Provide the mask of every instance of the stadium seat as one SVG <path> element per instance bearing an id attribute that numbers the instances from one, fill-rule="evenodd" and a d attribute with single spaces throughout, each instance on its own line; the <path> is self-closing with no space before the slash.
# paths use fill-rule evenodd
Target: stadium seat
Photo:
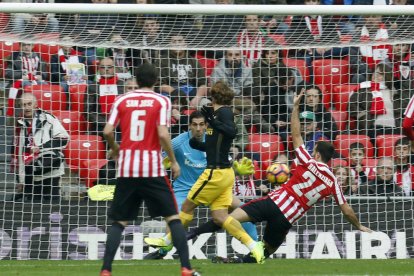
<path id="1" fill-rule="evenodd" d="M 349 134 L 339 134 L 341 135 L 337 135 L 335 142 L 334 140 L 334 145 L 338 153 L 345 158 L 349 158 L 349 148 L 352 143 L 358 142 L 362 144 L 364 146 L 367 159 L 368 158 L 372 158 L 374 155 L 374 148 L 371 142 L 369 137 L 365 135 Z"/>
<path id="2" fill-rule="evenodd" d="M 335 86 L 349 83 L 349 70 L 348 61 L 341 59 L 320 59 L 318 60 L 314 60 L 312 64 L 313 68 L 314 83 L 318 85 L 321 84 L 325 85 L 328 93 L 326 101 L 331 102 L 331 95 L 333 91 L 333 87 Z"/>
<path id="3" fill-rule="evenodd" d="M 198 58 L 198 60 L 200 64 L 204 69 L 206 74 L 206 77 L 208 77 L 212 74 L 214 67 L 218 64 L 218 60 L 210 58 Z"/>
<path id="4" fill-rule="evenodd" d="M 8 41 L 0 41 L 0 76 L 4 77 L 5 61 L 5 59 L 9 57 L 14 51 L 19 51 L 20 49 L 20 45 L 18 42 Z"/>
<path id="5" fill-rule="evenodd" d="M 81 84 L 77 85 L 70 85 L 69 87 L 69 91 L 71 106 L 71 110 L 73 111 L 77 111 L 82 113 L 85 112 L 85 99 L 87 92 L 87 85 L 85 84 Z"/>
<path id="6" fill-rule="evenodd" d="M 337 166 L 343 167 L 347 167 L 348 165 L 348 164 L 347 160 L 343 159 L 335 158 L 337 159 L 331 159 L 330 164 L 327 164 L 332 168 L 333 168 Z"/>
<path id="7" fill-rule="evenodd" d="M 58 110 L 52 112 L 60 121 L 70 135 L 76 135 L 85 134 L 85 133 L 87 129 L 87 124 L 82 114 L 76 111 L 66 111 Z"/>
<path id="8" fill-rule="evenodd" d="M 390 135 L 378 135 L 376 138 L 376 142 L 377 156 L 378 158 L 386 156 L 391 157 L 393 157 L 394 144 L 400 139 L 404 137 L 404 135 L 394 135 L 388 134 Z"/>
<path id="9" fill-rule="evenodd" d="M 39 107 L 47 111 L 60 110 L 67 110 L 67 97 L 61 86 L 57 85 L 42 84 L 38 85 L 27 86 L 24 88 L 24 92 L 31 93 L 35 95 L 38 101 Z"/>
<path id="10" fill-rule="evenodd" d="M 366 158 L 362 160 L 362 164 L 364 167 L 371 168 L 376 168 L 378 161 L 378 159 L 374 158 Z"/>
<path id="11" fill-rule="evenodd" d="M 293 68 L 297 69 L 300 73 L 304 81 L 309 82 L 310 80 L 310 74 L 309 69 L 306 64 L 306 61 L 303 59 L 287 58 L 287 57 L 283 59 L 283 63 L 289 68 Z"/>
<path id="12" fill-rule="evenodd" d="M 260 154 L 261 161 L 271 160 L 279 153 L 284 150 L 284 146 L 281 139 L 279 135 L 269 134 L 249 134 L 249 143 L 246 148 L 246 150 L 258 153 Z"/>
<path id="13" fill-rule="evenodd" d="M 333 95 L 332 93 L 333 102 L 335 109 L 339 111 L 346 111 L 348 110 L 348 106 L 350 95 L 357 87 L 358 89 L 358 84 L 344 84 L 346 85 L 341 85 L 333 87 Z"/>
<path id="14" fill-rule="evenodd" d="M 35 44 L 33 48 L 33 52 L 35 52 L 39 53 L 43 61 L 47 63 L 48 64 L 50 64 L 51 58 L 52 56 L 57 54 L 59 50 L 60 46 L 58 45 L 39 44 Z"/>
<path id="15" fill-rule="evenodd" d="M 108 163 L 108 159 L 96 159 L 92 160 L 86 160 L 82 162 L 81 161 L 81 166 L 79 170 L 79 174 L 80 178 L 85 180 L 86 187 L 90 188 L 94 186 L 99 178 L 99 170 Z"/>
<path id="16" fill-rule="evenodd" d="M 339 131 L 343 131 L 346 130 L 348 121 L 348 116 L 347 112 L 334 110 L 331 110 L 330 112 L 332 116 L 335 121 L 337 127 Z"/>
<path id="17" fill-rule="evenodd" d="M 64 149 L 64 153 L 67 163 L 71 170 L 78 171 L 83 161 L 91 160 L 96 159 L 106 159 L 106 149 L 102 137 L 95 135 L 72 135 L 68 144 L 66 148 Z"/>
<path id="18" fill-rule="evenodd" d="M 189 116 L 195 111 L 197 110 L 195 109 L 186 109 L 182 111 L 182 115 L 186 115 Z"/>

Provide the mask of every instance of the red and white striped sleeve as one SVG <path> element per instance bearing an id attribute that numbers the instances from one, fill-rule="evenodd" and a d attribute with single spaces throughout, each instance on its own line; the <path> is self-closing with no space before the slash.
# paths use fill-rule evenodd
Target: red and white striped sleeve
<path id="1" fill-rule="evenodd" d="M 116 127 L 118 125 L 119 121 L 119 106 L 123 99 L 123 97 L 119 97 L 115 102 L 112 107 L 111 110 L 107 123 L 108 123 Z"/>
<path id="2" fill-rule="evenodd" d="M 345 204 L 347 202 L 343 194 L 341 186 L 339 184 L 335 178 L 334 180 L 334 186 L 332 188 L 332 193 L 336 202 L 339 206 Z"/>
<path id="3" fill-rule="evenodd" d="M 305 147 L 306 146 L 302 145 L 301 146 L 295 149 L 296 157 L 297 157 L 298 165 L 301 165 L 309 163 L 313 158 L 308 152 Z"/>
<path id="4" fill-rule="evenodd" d="M 414 140 L 414 128 L 413 130 L 414 120 L 414 96 L 410 99 L 410 101 L 404 113 L 405 116 L 402 123 L 402 127 L 404 132 L 410 140 Z"/>
<path id="5" fill-rule="evenodd" d="M 171 121 L 171 103 L 169 98 L 165 97 L 159 97 L 159 102 L 161 106 L 158 119 L 158 124 L 160 125 L 164 125 L 168 127 L 170 127 Z"/>

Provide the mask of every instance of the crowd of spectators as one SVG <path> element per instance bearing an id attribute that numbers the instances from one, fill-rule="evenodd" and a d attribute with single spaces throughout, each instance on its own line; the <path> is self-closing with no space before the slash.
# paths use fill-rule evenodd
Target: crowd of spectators
<path id="1" fill-rule="evenodd" d="M 70 86 L 82 84 L 87 86 L 83 110 L 78 110 L 87 121 L 89 134 L 101 135 L 113 102 L 117 96 L 137 88 L 133 69 L 143 63 L 152 63 L 159 69 L 160 75 L 157 92 L 169 96 L 172 103 L 172 132 L 174 136 L 188 129 L 188 115 L 207 101 L 210 85 L 221 79 L 232 86 L 237 96 L 234 102 L 235 122 L 239 132 L 233 148 L 233 159 L 249 154 L 258 164 L 257 169 L 263 169 L 269 160 L 261 160 L 260 153 L 249 151 L 249 134 L 279 135 L 284 151 L 273 153 L 272 159 L 276 159 L 283 154 L 292 160 L 289 126 L 293 95 L 303 90 L 305 94 L 300 113 L 301 127 L 307 150 L 312 152 L 316 142 L 320 140 L 336 141 L 341 134 L 357 134 L 367 136 L 371 144 L 377 147 L 377 136 L 401 134 L 403 113 L 412 95 L 412 45 L 407 43 L 392 45 L 386 42 L 404 31 L 407 18 L 400 20 L 396 17 L 369 16 L 355 17 L 301 16 L 285 17 L 248 15 L 244 16 L 192 16 L 114 15 L 14 14 L 2 31 L 17 35 L 40 33 L 56 33 L 60 42 L 58 49 L 47 58 L 34 49 L 34 44 L 23 43 L 5 59 L 4 77 L 9 83 L 8 116 L 18 116 L 14 102 L 29 86 L 44 84 L 59 85 L 68 98 L 68 109 L 72 108 Z M 376 195 L 412 195 L 411 143 L 402 137 L 395 146 L 392 156 L 371 156 L 377 163 L 373 166 L 362 165 L 367 155 L 364 146 L 357 141 L 349 147 L 349 157 L 338 153 L 335 159 L 345 161 L 340 165 L 332 165 L 345 194 Z M 307 5 L 356 4 L 374 4 L 373 1 L 329 1 L 307 0 L 303 2 L 262 0 L 258 1 L 219 0 L 201 1 L 190 0 L 188 4 L 303 4 Z M 91 3 L 140 3 L 173 4 L 181 1 L 157 0 L 118 1 L 90 0 Z M 337 100 L 335 88 L 342 85 L 352 86 L 344 103 Z M 381 45 L 367 44 L 352 46 L 341 44 L 344 40 L 356 42 L 382 41 Z M 330 71 L 317 69 L 318 61 L 329 61 Z M 81 47 L 80 41 L 96 42 L 98 46 Z M 80 65 L 80 77 L 75 79 L 74 64 Z M 112 47 L 100 47 L 98 41 L 110 41 Z M 328 42 L 335 42 L 336 47 L 316 47 Z M 284 45 L 302 45 L 296 49 L 283 48 Z M 406 5 L 407 1 L 398 0 L 393 4 Z M 346 105 L 346 110 L 340 109 L 337 104 Z M 204 43 L 211 48 L 200 47 Z"/>

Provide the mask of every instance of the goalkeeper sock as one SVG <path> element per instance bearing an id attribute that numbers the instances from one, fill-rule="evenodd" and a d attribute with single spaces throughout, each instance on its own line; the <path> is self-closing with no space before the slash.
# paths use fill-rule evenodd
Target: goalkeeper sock
<path id="1" fill-rule="evenodd" d="M 191 267 L 189 259 L 189 253 L 186 236 L 184 228 L 180 220 L 176 219 L 171 221 L 168 224 L 172 238 L 173 243 L 177 250 L 180 258 L 181 266 L 191 270 Z"/>
<path id="2" fill-rule="evenodd" d="M 112 271 L 112 263 L 117 250 L 120 244 L 122 233 L 123 232 L 125 227 L 119 223 L 114 221 L 111 227 L 108 231 L 106 245 L 102 270 L 105 270 Z"/>
<path id="3" fill-rule="evenodd" d="M 230 216 L 229 215 L 223 224 L 223 227 L 227 232 L 240 241 L 249 248 L 250 251 L 255 247 L 256 243 L 244 230 L 241 225 L 239 221 Z"/>
<path id="4" fill-rule="evenodd" d="M 193 214 L 189 214 L 184 212 L 180 212 L 179 215 L 182 225 L 186 228 L 189 223 L 193 220 Z M 172 240 L 172 237 L 171 232 L 169 233 L 163 237 L 164 240 L 166 245 L 167 245 L 171 244 Z"/>

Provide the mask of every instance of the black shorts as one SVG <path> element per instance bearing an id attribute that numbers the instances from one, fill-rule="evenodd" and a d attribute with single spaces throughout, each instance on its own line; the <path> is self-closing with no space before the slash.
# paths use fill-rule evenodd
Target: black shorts
<path id="1" fill-rule="evenodd" d="M 282 213 L 276 204 L 268 197 L 264 197 L 257 199 L 253 200 L 245 204 L 241 207 L 248 215 L 254 222 L 259 222 L 266 221 L 267 223 L 264 231 L 263 240 L 267 243 L 272 247 L 277 249 L 284 241 L 287 234 L 292 226 Z"/>
<path id="2" fill-rule="evenodd" d="M 108 216 L 115 221 L 129 221 L 133 220 L 137 217 L 142 201 L 144 201 L 151 217 L 155 217 L 159 216 L 166 217 L 178 214 L 176 201 L 173 192 L 172 188 L 168 180 L 164 177 L 138 178 L 121 178 L 123 177 L 117 179 L 113 202 Z"/>

